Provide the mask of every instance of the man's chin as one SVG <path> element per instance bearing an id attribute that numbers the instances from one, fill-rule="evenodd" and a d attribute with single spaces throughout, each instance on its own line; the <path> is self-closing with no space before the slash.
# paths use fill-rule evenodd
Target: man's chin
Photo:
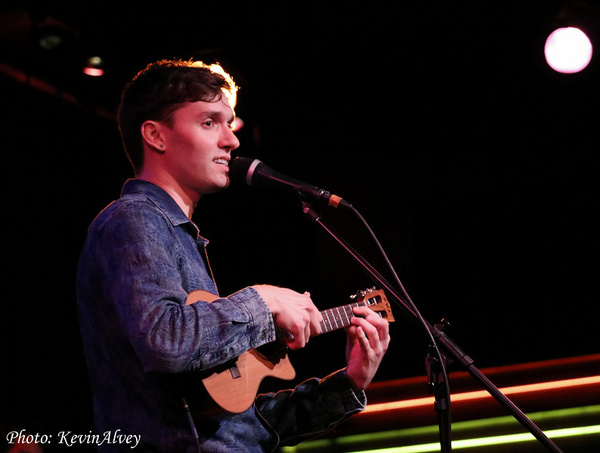
<path id="1" fill-rule="evenodd" d="M 213 193 L 221 192 L 229 187 L 231 183 L 229 179 L 228 177 L 225 183 L 214 184 L 211 188 L 206 191 L 206 194 Z"/>
<path id="2" fill-rule="evenodd" d="M 224 185 L 218 189 L 217 190 L 217 191 L 221 191 L 226 189 L 231 186 L 231 182 L 228 176 L 227 179 Z"/>

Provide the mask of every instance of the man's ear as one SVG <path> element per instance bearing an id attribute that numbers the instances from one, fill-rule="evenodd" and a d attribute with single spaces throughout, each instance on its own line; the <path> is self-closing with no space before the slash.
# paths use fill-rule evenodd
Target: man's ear
<path id="1" fill-rule="evenodd" d="M 161 131 L 163 126 L 157 121 L 147 120 L 142 124 L 141 129 L 141 135 L 144 142 L 150 147 L 156 151 L 161 153 L 165 151 L 165 146 L 163 138 Z"/>

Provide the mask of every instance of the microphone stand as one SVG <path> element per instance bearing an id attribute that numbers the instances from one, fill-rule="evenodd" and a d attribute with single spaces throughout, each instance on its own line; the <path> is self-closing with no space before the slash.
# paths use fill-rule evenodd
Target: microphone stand
<path id="1" fill-rule="evenodd" d="M 561 449 L 551 440 L 507 397 L 474 365 L 474 361 L 452 341 L 444 331 L 444 324 L 432 325 L 421 317 L 415 306 L 411 307 L 401 298 L 398 290 L 391 285 L 387 280 L 353 249 L 334 233 L 322 222 L 321 217 L 312 207 L 310 203 L 303 201 L 303 213 L 313 222 L 318 224 L 355 260 L 376 280 L 391 297 L 398 306 L 426 329 L 429 337 L 433 340 L 426 361 L 426 367 L 428 372 L 430 389 L 435 397 L 435 408 L 438 413 L 441 449 L 443 453 L 451 451 L 451 438 L 450 395 L 445 368 L 446 362 L 450 360 L 458 363 L 467 372 L 523 426 L 543 445 L 551 452 L 563 453 Z M 439 344 L 442 350 L 437 350 Z"/>

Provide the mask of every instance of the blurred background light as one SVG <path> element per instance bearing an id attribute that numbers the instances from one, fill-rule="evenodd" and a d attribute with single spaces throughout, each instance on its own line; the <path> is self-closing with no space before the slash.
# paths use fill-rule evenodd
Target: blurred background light
<path id="1" fill-rule="evenodd" d="M 84 73 L 89 76 L 96 77 L 103 76 L 104 72 L 103 65 L 104 63 L 102 58 L 98 56 L 92 56 L 87 59 L 83 68 Z"/>
<path id="2" fill-rule="evenodd" d="M 231 127 L 234 133 L 242 129 L 244 125 L 244 122 L 241 118 L 237 117 L 236 116 L 231 126 Z"/>
<path id="3" fill-rule="evenodd" d="M 586 68 L 591 60 L 593 52 L 593 47 L 591 42 L 587 35 L 580 29 L 573 27 L 565 27 L 557 29 L 550 34 L 546 41 L 544 49 L 546 61 L 551 68 L 560 73 L 570 74 L 579 72 Z"/>

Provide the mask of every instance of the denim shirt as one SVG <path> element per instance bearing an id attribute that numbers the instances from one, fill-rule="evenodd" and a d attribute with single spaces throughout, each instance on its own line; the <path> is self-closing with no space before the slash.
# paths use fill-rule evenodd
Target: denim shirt
<path id="1" fill-rule="evenodd" d="M 268 306 L 255 290 L 249 287 L 227 297 L 220 297 L 211 303 L 200 301 L 186 306 L 187 295 L 198 288 L 218 295 L 206 257 L 206 240 L 199 235 L 199 230 L 165 191 L 149 182 L 135 179 L 125 183 L 122 196 L 102 211 L 90 226 L 79 263 L 77 289 L 80 324 L 92 390 L 96 433 L 114 439 L 116 434 L 141 435 L 138 451 L 177 452 L 256 452 L 271 451 L 280 444 L 293 444 L 328 430 L 366 406 L 364 392 L 354 392 L 343 369 L 323 379 L 310 379 L 292 390 L 259 396 L 251 408 L 240 414 L 203 411 L 207 406 L 214 406 L 203 387 L 199 373 L 233 359 L 248 350 L 275 340 L 275 327 Z M 131 451 L 131 446 L 116 441 L 100 444 L 100 451 Z"/>

